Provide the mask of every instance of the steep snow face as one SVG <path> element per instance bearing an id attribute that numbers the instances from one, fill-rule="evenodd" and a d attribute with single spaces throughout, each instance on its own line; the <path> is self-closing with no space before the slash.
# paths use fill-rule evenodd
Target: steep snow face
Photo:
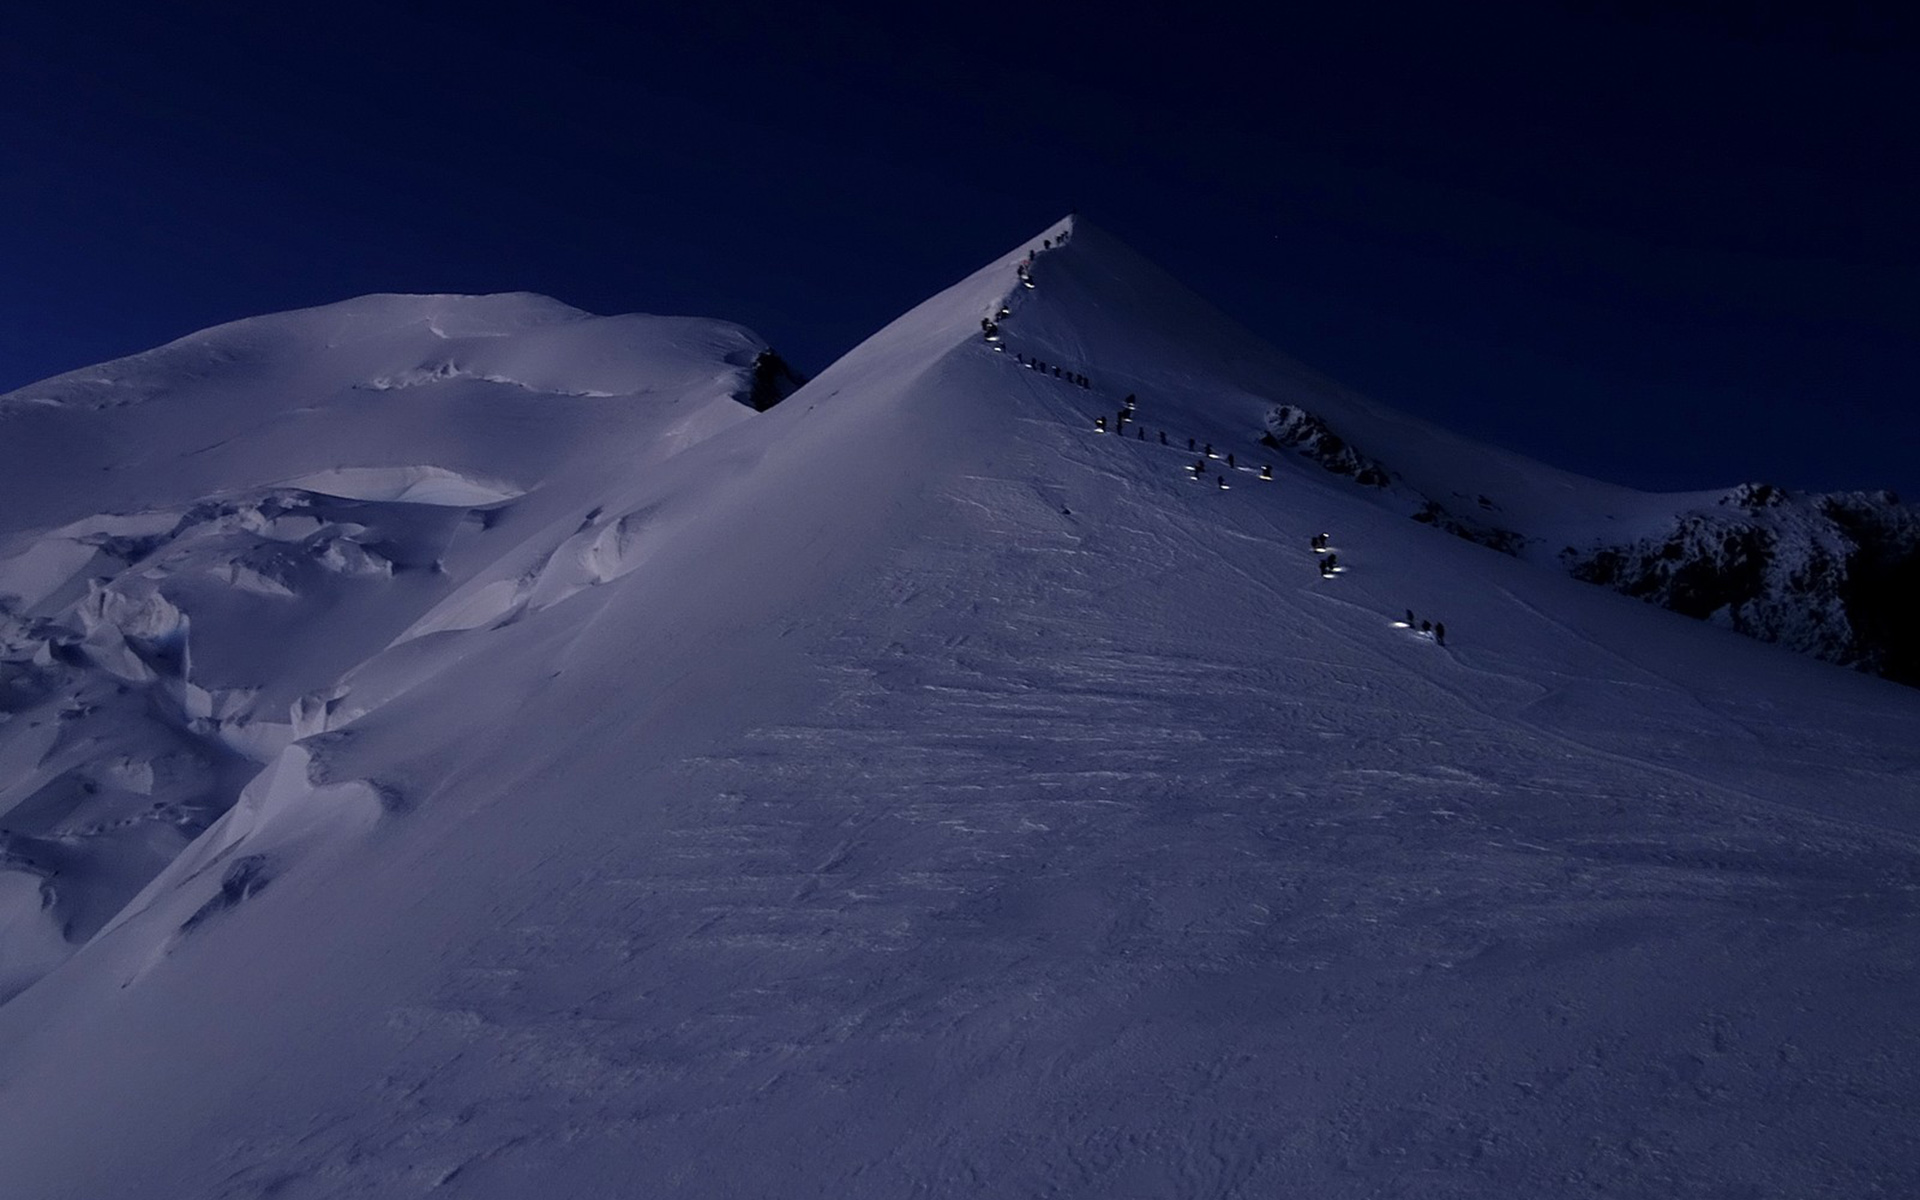
<path id="1" fill-rule="evenodd" d="M 277 756 L 344 673 L 378 651 L 502 554 L 537 555 L 563 545 L 607 478 L 631 476 L 748 416 L 757 362 L 771 352 L 743 329 L 716 322 L 644 317 L 596 318 L 538 296 L 379 296 L 226 325 L 132 358 L 59 377 L 0 398 L 0 998 L 13 993 L 67 957 L 233 804 L 243 784 Z"/>
<path id="2" fill-rule="evenodd" d="M 1423 527 L 1391 495 L 1259 442 L 1276 403 L 1399 429 L 1231 328 L 1108 238 L 1057 226 L 902 317 L 773 409 L 596 482 L 590 503 L 480 548 L 412 624 L 300 704 L 294 742 L 78 955 L 0 1008 L 0 1152 L 10 1186 L 33 1196 L 686 1195 L 1606 1195 L 1902 1193 L 1920 1188 L 1920 1076 L 1910 1042 L 1920 822 L 1912 801 L 1920 694 L 1780 653 Z M 1389 464 L 1424 436 L 1409 422 L 1403 441 L 1340 434 Z M 528 488 L 502 522 L 548 493 L 507 469 L 447 468 Z"/>

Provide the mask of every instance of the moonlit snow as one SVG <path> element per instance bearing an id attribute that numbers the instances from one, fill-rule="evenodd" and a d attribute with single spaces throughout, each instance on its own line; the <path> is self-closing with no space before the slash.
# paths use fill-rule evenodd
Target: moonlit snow
<path id="1" fill-rule="evenodd" d="M 1345 391 L 1275 353 L 1096 228 L 1057 226 L 905 315 L 764 414 L 746 404 L 763 341 L 724 321 L 588 315 L 536 296 L 379 296 L 238 323 L 0 396 L 0 1192 L 24 1198 L 1185 1196 L 1887 1196 L 1920 1193 L 1920 1064 L 1913 1013 L 1920 934 L 1920 694 L 1669 614 L 1409 520 L 1393 499 L 1259 440 L 1282 403 L 1321 414 L 1430 494 L 1494 494 L 1532 530 L 1653 521 L 1682 502 L 1591 482 L 1464 441 Z"/>

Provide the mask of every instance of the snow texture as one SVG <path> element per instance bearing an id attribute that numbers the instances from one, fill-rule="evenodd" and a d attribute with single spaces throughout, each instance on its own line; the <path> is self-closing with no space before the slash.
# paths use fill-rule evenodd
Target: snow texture
<path id="1" fill-rule="evenodd" d="M 538 297 L 379 297 L 232 326 L 0 398 L 6 675 L 0 739 L 0 961 L 18 993 L 0 1007 L 0 1161 L 8 1193 L 29 1197 L 1068 1196 L 1909 1195 L 1920 1189 L 1920 1074 L 1911 1013 L 1920 936 L 1920 692 L 1762 645 L 1408 520 L 1428 499 L 1537 539 L 1606 515 L 1649 538 L 1686 505 L 1582 480 L 1462 440 L 1340 390 L 1263 345 L 1093 226 L 1060 224 L 910 312 L 770 409 L 747 403 L 765 345 L 720 322 L 588 317 Z M 1268 420 L 1287 404 L 1390 472 L 1381 488 L 1324 469 Z"/>

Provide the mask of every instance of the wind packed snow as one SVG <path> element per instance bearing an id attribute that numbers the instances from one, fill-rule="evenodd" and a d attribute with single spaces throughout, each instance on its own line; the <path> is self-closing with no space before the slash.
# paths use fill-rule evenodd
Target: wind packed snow
<path id="1" fill-rule="evenodd" d="M 1062 1196 L 1906 1195 L 1920 1189 L 1920 1084 L 1911 1013 L 1920 936 L 1920 693 L 1765 647 L 1407 520 L 1404 495 L 1492 494 L 1539 525 L 1608 509 L 1651 528 L 1676 506 L 1468 444 L 1339 389 L 1265 347 L 1096 228 L 1060 225 L 913 310 L 766 413 L 741 403 L 764 342 L 720 321 L 590 317 L 539 297 L 378 297 L 237 324 L 0 398 L 0 1064 L 0 1191 L 25 1197 Z M 1317 414 L 1399 475 L 1374 489 L 1263 439 L 1280 404 Z"/>

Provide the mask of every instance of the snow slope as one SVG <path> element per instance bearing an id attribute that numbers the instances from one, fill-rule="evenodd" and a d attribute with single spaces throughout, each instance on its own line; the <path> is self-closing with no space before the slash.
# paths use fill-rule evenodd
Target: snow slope
<path id="1" fill-rule="evenodd" d="M 0 1000 L 63 960 L 234 802 L 241 787 L 290 742 L 304 701 L 399 635 L 478 570 L 526 542 L 553 551 L 544 528 L 563 512 L 574 520 L 609 477 L 626 477 L 751 414 L 741 403 L 760 342 L 724 323 L 648 317 L 594 318 L 541 297 L 380 296 L 240 322 L 0 397 Z"/>
<path id="2" fill-rule="evenodd" d="M 1544 509 L 1566 479 L 1361 406 L 1250 339 L 1099 231 L 1083 225 L 1016 279 L 1024 247 L 909 312 L 784 402 L 626 470 L 601 471 L 455 575 L 408 626 L 297 706 L 290 742 L 239 800 L 76 955 L 0 1008 L 0 1171 L 19 1196 L 1347 1196 L 1908 1194 L 1920 1186 L 1920 1082 L 1911 1015 L 1920 892 L 1920 693 L 1834 669 L 1656 610 L 1417 524 L 1309 461 L 1259 446 L 1274 404 L 1350 409 L 1427 452 L 1509 470 Z M 482 455 L 427 465 L 543 491 Z M 1447 646 L 1395 624 L 1407 609 L 1447 623 Z M 1324 530 L 1345 571 L 1323 577 L 1307 538 Z M 1093 431 L 1132 392 L 1139 405 L 1121 437 Z"/>

